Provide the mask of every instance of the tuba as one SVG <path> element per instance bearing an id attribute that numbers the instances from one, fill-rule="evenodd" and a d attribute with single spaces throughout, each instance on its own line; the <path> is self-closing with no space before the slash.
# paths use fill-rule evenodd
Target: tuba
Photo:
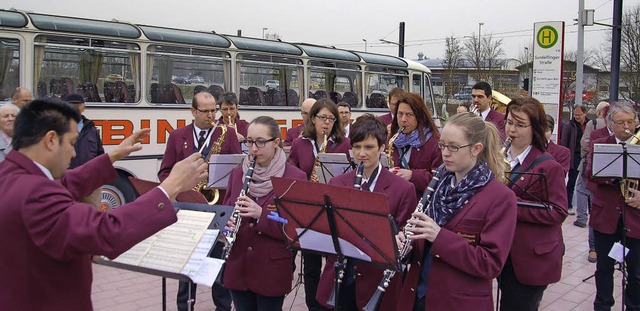
<path id="1" fill-rule="evenodd" d="M 320 181 L 318 180 L 317 169 L 321 166 L 320 159 L 320 153 L 325 153 L 326 151 L 327 145 L 328 135 L 327 131 L 324 131 L 323 143 L 318 154 L 314 163 L 314 166 L 311 173 L 310 180 L 312 182 L 316 182 Z"/>
<path id="2" fill-rule="evenodd" d="M 233 228 L 225 234 L 225 237 L 227 242 L 223 249 L 223 257 L 225 260 L 228 259 L 234 243 L 237 237 L 237 234 L 241 225 L 241 218 L 236 208 L 233 212 L 231 217 L 235 222 Z M 247 195 L 248 191 L 249 184 L 251 180 L 255 168 L 256 162 L 255 156 L 251 162 L 250 161 L 249 167 L 244 177 L 243 182 L 243 186 L 238 196 L 243 196 Z"/>
<path id="3" fill-rule="evenodd" d="M 194 186 L 193 190 L 199 192 L 206 198 L 207 202 L 211 205 L 215 204 L 219 199 L 220 195 L 218 189 L 211 189 L 206 187 L 207 185 L 208 179 L 204 179 Z M 210 160 L 211 155 L 220 153 L 223 143 L 226 138 L 227 133 L 227 129 L 224 124 L 220 126 L 222 132 L 220 136 L 212 146 L 204 161 L 208 164 Z M 213 130 L 215 131 L 215 127 Z"/>
<path id="4" fill-rule="evenodd" d="M 637 191 L 639 187 L 639 180 L 626 178 L 622 180 L 620 186 L 622 195 L 625 200 L 633 198 L 634 194 L 628 189 L 633 189 Z M 624 133 L 631 134 L 632 138 L 629 143 L 636 145 L 640 142 L 640 138 L 637 134 L 640 134 L 640 129 L 635 134 L 627 129 Z"/>
<path id="5" fill-rule="evenodd" d="M 390 169 L 395 167 L 393 157 L 393 146 L 394 142 L 397 138 L 403 131 L 405 127 L 400 127 L 396 133 L 389 139 L 388 143 L 387 154 L 388 168 Z"/>

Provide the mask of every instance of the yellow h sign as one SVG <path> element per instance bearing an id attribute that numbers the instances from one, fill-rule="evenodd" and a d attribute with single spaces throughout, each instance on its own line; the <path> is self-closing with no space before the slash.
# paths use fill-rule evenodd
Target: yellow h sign
<path id="1" fill-rule="evenodd" d="M 553 47 L 557 43 L 559 38 L 557 30 L 551 26 L 543 26 L 538 32 L 536 36 L 536 40 L 539 46 L 546 49 Z"/>

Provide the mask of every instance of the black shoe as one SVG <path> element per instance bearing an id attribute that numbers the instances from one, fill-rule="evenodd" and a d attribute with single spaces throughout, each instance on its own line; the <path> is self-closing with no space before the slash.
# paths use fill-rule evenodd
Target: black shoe
<path id="1" fill-rule="evenodd" d="M 576 220 L 576 221 L 573 222 L 573 225 L 581 228 L 586 228 L 586 224 L 584 223 L 582 223 Z"/>

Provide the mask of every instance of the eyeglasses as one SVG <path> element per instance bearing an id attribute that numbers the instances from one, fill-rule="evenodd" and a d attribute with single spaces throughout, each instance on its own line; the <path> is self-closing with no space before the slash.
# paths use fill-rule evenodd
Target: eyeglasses
<path id="1" fill-rule="evenodd" d="M 203 110 L 196 108 L 195 108 L 197 111 L 205 114 L 209 114 L 210 113 L 215 114 L 217 110 L 215 109 L 207 110 Z"/>
<path id="2" fill-rule="evenodd" d="M 623 120 L 620 120 L 616 121 L 612 121 L 618 126 L 624 126 L 625 124 L 630 126 L 634 126 L 635 124 L 635 120 L 629 120 L 625 121 Z"/>
<path id="3" fill-rule="evenodd" d="M 518 128 L 525 128 L 531 126 L 531 124 L 518 123 L 514 123 L 512 120 L 508 119 L 507 118 L 506 122 L 508 125 L 517 127 Z"/>
<path id="4" fill-rule="evenodd" d="M 246 147 L 251 148 L 254 143 L 258 148 L 262 148 L 266 146 L 267 143 L 273 141 L 277 139 L 278 138 L 272 138 L 267 140 L 263 139 L 253 140 L 245 139 L 243 143 Z"/>
<path id="5" fill-rule="evenodd" d="M 320 116 L 316 115 L 315 117 L 319 120 L 323 122 L 329 121 L 330 122 L 335 122 L 336 120 L 336 118 L 331 116 Z"/>
<path id="6" fill-rule="evenodd" d="M 458 152 L 460 149 L 471 146 L 473 145 L 471 144 L 461 146 L 453 145 L 447 145 L 443 143 L 439 142 L 438 141 L 437 146 L 441 149 L 439 150 L 444 150 L 445 148 L 449 151 L 453 153 Z"/>

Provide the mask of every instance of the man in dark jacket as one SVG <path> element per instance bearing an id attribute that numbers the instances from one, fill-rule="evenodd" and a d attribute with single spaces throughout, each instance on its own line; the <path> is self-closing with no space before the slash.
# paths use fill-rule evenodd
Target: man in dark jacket
<path id="1" fill-rule="evenodd" d="M 572 203 L 573 195 L 579 171 L 578 170 L 581 160 L 581 139 L 585 130 L 586 123 L 590 120 L 586 117 L 587 107 L 584 105 L 576 105 L 573 110 L 573 118 L 568 122 L 563 125 L 560 135 L 561 139 L 561 145 L 567 148 L 571 151 L 571 162 L 568 176 L 567 189 L 568 206 L 570 215 L 574 215 L 573 207 Z"/>

